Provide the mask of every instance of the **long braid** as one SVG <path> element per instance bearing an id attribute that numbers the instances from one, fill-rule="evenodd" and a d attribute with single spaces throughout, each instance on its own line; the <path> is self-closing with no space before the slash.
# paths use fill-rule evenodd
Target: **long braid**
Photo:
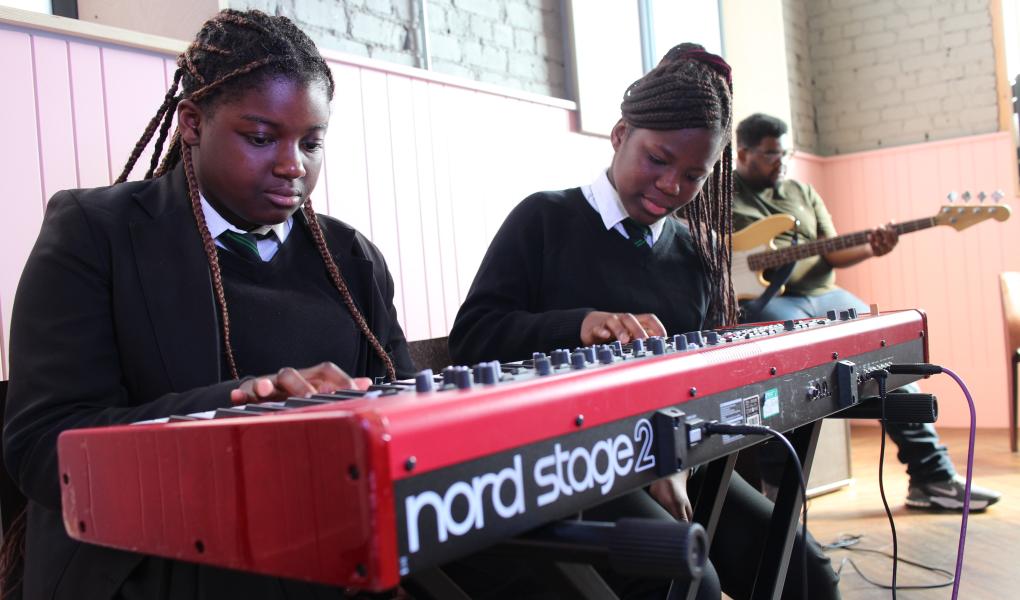
<path id="1" fill-rule="evenodd" d="M 333 284 L 338 290 L 344 302 L 355 321 L 370 344 L 383 361 L 388 377 L 392 380 L 396 379 L 395 369 L 392 360 L 372 331 L 366 320 L 356 305 L 345 281 L 327 245 L 310 200 L 307 198 L 302 208 L 317 247 L 326 266 Z"/>
<path id="2" fill-rule="evenodd" d="M 331 70 L 311 40 L 287 18 L 269 16 L 257 10 L 244 12 L 226 9 L 205 23 L 193 42 L 178 59 L 172 85 L 165 95 L 164 101 L 133 149 L 117 182 L 125 180 L 154 134 L 159 129 L 146 178 L 162 176 L 183 162 L 192 211 L 201 236 L 213 284 L 215 299 L 219 309 L 226 362 L 233 378 L 240 378 L 231 342 L 229 314 L 216 245 L 207 227 L 201 205 L 199 187 L 192 160 L 191 149 L 182 142 L 179 130 L 174 131 L 165 154 L 161 157 L 177 105 L 186 98 L 209 112 L 219 102 L 254 88 L 267 78 L 280 76 L 301 83 L 322 82 L 326 84 L 328 98 L 332 100 L 335 84 Z M 332 257 L 309 200 L 305 199 L 303 208 L 311 231 L 331 279 L 346 307 L 373 349 L 383 362 L 389 379 L 396 379 L 394 363 L 355 304 L 338 266 Z"/>
<path id="3" fill-rule="evenodd" d="M 210 270 L 216 302 L 220 310 L 220 319 L 223 338 L 225 355 L 232 379 L 239 379 L 239 374 L 233 352 L 230 333 L 230 323 L 221 270 L 218 258 L 218 253 L 214 240 L 209 231 L 201 204 L 197 179 L 194 172 L 190 147 L 181 152 L 192 211 L 203 242 L 203 246 Z"/>
<path id="4" fill-rule="evenodd" d="M 173 137 L 165 155 L 157 170 L 153 173 L 153 177 L 157 177 L 161 176 L 170 170 L 180 161 L 181 155 L 181 143 L 179 130 L 175 130 Z"/>
<path id="5" fill-rule="evenodd" d="M 633 127 L 657 130 L 704 128 L 719 130 L 726 144 L 721 157 L 714 166 L 710 178 L 693 202 L 684 207 L 679 215 L 687 219 L 696 251 L 708 278 L 711 301 L 707 318 L 711 325 L 735 324 L 737 316 L 737 303 L 731 281 L 732 251 L 732 149 L 731 145 L 732 109 L 732 82 L 729 65 L 720 57 L 705 51 L 703 47 L 695 44 L 682 44 L 671 49 L 654 69 L 628 87 L 621 105 L 622 118 Z"/>
<path id="6" fill-rule="evenodd" d="M 158 158 L 158 151 L 173 119 L 174 111 L 181 98 L 176 95 L 182 76 L 179 68 L 175 73 L 172 84 L 165 95 L 163 104 L 159 108 L 156 114 L 150 121 L 131 153 L 121 173 L 114 183 L 121 183 L 125 181 L 162 120 L 163 124 L 159 138 L 156 144 L 157 150 L 153 157 L 153 164 Z M 151 167 L 150 172 L 146 175 L 146 179 L 151 178 Z"/>
<path id="7" fill-rule="evenodd" d="M 166 109 L 166 116 L 161 127 L 154 146 L 149 168 L 144 177 L 146 179 L 152 178 L 158 164 L 160 155 L 162 151 L 163 144 L 168 134 L 169 129 L 173 122 L 173 117 L 181 98 L 175 94 L 180 80 L 183 74 L 180 70 L 175 71 L 174 81 L 167 95 L 174 93 L 174 96 L 170 98 L 170 102 Z M 122 175 L 126 178 L 126 174 Z"/>

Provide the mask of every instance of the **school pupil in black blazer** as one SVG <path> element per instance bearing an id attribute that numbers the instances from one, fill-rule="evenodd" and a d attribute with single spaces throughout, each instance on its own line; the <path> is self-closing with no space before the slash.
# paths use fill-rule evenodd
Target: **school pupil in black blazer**
<path id="1" fill-rule="evenodd" d="M 587 187 L 531 195 L 512 211 L 490 245 L 450 334 L 451 354 L 456 362 L 471 364 L 484 360 L 527 358 L 531 352 L 666 335 L 736 323 L 735 304 L 730 278 L 731 158 L 732 90 L 729 67 L 723 59 L 692 43 L 670 49 L 659 65 L 627 89 L 621 106 L 622 116 L 609 135 L 615 153 L 609 168 Z M 720 588 L 735 600 L 750 597 L 754 580 L 748 577 L 747 562 L 760 556 L 773 504 L 734 473 L 725 500 L 697 598 L 719 598 Z M 655 481 L 648 490 L 625 495 L 583 512 L 586 519 L 614 521 L 623 516 L 691 520 L 693 513 L 687 490 L 701 485 L 701 477 L 683 472 Z M 807 591 L 802 587 L 801 536 L 797 535 L 782 598 L 838 599 L 838 576 L 817 544 L 808 544 Z M 525 567 L 514 570 L 507 564 L 488 565 L 477 560 L 469 564 L 480 588 L 502 579 L 507 590 L 536 589 L 542 586 Z M 665 598 L 669 582 L 628 578 L 606 571 L 607 582 L 624 598 Z"/>
<path id="2" fill-rule="evenodd" d="M 50 200 L 40 234 L 22 275 L 13 310 L 9 388 L 3 441 L 7 468 L 28 498 L 24 588 L 25 598 L 343 598 L 342 590 L 150 557 L 75 542 L 66 535 L 62 521 L 56 451 L 58 433 L 71 428 L 108 425 L 366 385 L 369 377 L 407 377 L 414 371 L 393 304 L 394 284 L 379 250 L 349 225 L 314 213 L 309 198 L 318 177 L 334 85 L 328 67 L 308 37 L 285 18 L 227 9 L 208 21 L 179 60 L 172 89 L 123 171 L 121 182 L 159 126 L 158 148 L 166 141 L 170 120 L 176 114 L 180 125 L 160 166 L 158 149 L 145 180 L 96 189 L 60 191 Z"/>

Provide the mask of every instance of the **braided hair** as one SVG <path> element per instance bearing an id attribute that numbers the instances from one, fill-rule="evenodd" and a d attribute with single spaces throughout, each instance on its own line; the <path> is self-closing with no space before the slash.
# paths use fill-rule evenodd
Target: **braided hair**
<path id="1" fill-rule="evenodd" d="M 257 10 L 241 11 L 225 9 L 205 23 L 193 42 L 177 59 L 177 69 L 163 102 L 137 142 L 116 183 L 125 181 L 144 149 L 159 129 L 146 178 L 159 177 L 183 162 L 193 215 L 202 239 L 220 315 L 226 361 L 233 378 L 238 380 L 239 376 L 230 337 L 230 322 L 216 246 L 205 221 L 190 148 L 182 142 L 178 130 L 173 134 L 164 156 L 163 150 L 176 109 L 181 100 L 190 100 L 207 112 L 215 111 L 217 104 L 234 99 L 271 78 L 283 78 L 303 84 L 317 82 L 325 84 L 328 99 L 332 100 L 335 84 L 329 67 L 310 38 L 286 17 L 268 15 Z M 338 266 L 328 248 L 310 199 L 306 198 L 302 208 L 311 233 L 331 280 L 360 330 L 384 364 L 389 379 L 396 379 L 393 362 L 357 307 Z"/>
<path id="2" fill-rule="evenodd" d="M 721 57 L 707 52 L 701 45 L 686 43 L 672 48 L 651 71 L 630 85 L 626 91 L 621 106 L 622 118 L 629 126 L 655 130 L 670 130 L 704 128 L 718 130 L 727 142 L 722 157 L 715 165 L 711 176 L 696 198 L 679 212 L 678 216 L 686 219 L 689 224 L 696 251 L 707 273 L 710 289 L 709 322 L 717 326 L 736 323 L 737 307 L 731 279 L 732 185 L 732 154 L 731 141 L 732 113 L 732 83 L 729 66 Z"/>

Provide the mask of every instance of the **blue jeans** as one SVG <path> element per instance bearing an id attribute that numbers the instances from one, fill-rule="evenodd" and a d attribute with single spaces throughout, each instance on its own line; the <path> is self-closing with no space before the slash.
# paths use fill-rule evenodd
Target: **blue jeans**
<path id="1" fill-rule="evenodd" d="M 898 448 L 898 460 L 906 465 L 911 484 L 920 484 L 937 481 L 944 481 L 955 476 L 956 472 L 944 445 L 940 444 L 937 432 L 932 424 L 914 423 L 910 424 L 887 423 L 886 432 Z M 845 310 L 852 307 L 860 313 L 869 312 L 869 308 L 864 302 L 848 291 L 838 288 L 830 292 L 816 296 L 783 295 L 775 297 L 760 311 L 759 321 L 780 321 L 824 316 L 829 310 Z M 896 391 L 916 392 L 920 389 L 913 384 Z M 762 465 L 763 477 L 768 480 L 768 468 Z"/>

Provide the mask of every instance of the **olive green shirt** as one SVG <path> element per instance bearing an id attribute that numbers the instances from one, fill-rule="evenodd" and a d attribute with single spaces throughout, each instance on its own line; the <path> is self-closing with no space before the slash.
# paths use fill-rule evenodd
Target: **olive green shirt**
<path id="1" fill-rule="evenodd" d="M 734 186 L 733 229 L 736 233 L 761 219 L 778 214 L 788 214 L 797 219 L 796 233 L 800 243 L 816 240 L 825 237 L 834 237 L 836 233 L 831 217 L 818 193 L 811 186 L 789 179 L 781 179 L 775 188 L 768 188 L 758 191 L 751 189 L 735 171 L 733 177 Z M 819 295 L 836 289 L 834 268 L 821 256 L 804 258 L 798 262 L 786 286 L 785 295 Z M 776 237 L 775 244 L 780 248 L 791 246 L 794 238 L 793 229 Z"/>

